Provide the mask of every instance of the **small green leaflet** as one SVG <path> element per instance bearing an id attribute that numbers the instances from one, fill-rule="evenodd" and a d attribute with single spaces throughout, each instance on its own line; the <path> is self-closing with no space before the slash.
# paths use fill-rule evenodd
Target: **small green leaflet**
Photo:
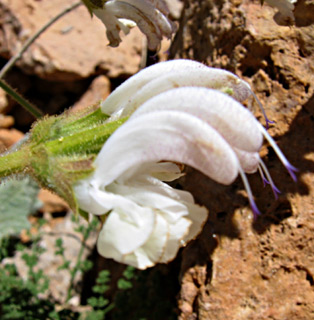
<path id="1" fill-rule="evenodd" d="M 5 236 L 13 234 L 18 234 L 22 229 L 29 228 L 30 224 L 27 218 L 28 215 L 40 208 L 41 204 L 37 197 L 39 190 L 38 186 L 31 178 L 27 177 L 20 180 L 16 180 L 10 179 L 0 184 L 0 241 Z"/>

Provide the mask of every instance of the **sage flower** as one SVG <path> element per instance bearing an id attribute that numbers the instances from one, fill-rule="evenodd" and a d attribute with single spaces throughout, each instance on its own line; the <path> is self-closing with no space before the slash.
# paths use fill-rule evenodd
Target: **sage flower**
<path id="1" fill-rule="evenodd" d="M 182 87 L 163 92 L 147 100 L 131 115 L 130 119 L 113 133 L 104 145 L 94 162 L 95 170 L 90 176 L 77 182 L 73 189 L 79 205 L 82 209 L 96 215 L 103 216 L 104 223 L 98 239 L 97 245 L 99 253 L 105 257 L 143 269 L 154 265 L 172 260 L 176 255 L 179 249 L 199 233 L 207 217 L 206 209 L 195 204 L 192 195 L 185 191 L 176 190 L 165 183 L 179 177 L 181 173 L 176 163 L 184 163 L 200 171 L 217 182 L 227 185 L 231 184 L 239 174 L 243 180 L 254 215 L 259 214 L 245 172 L 253 172 L 259 168 L 269 178 L 269 174 L 258 155 L 264 136 L 268 139 L 283 162 L 292 173 L 293 168 L 283 155 L 267 132 L 258 122 L 251 113 L 238 102 L 227 95 L 216 90 L 197 87 Z M 271 180 L 272 187 L 276 188 Z"/>
<path id="2" fill-rule="evenodd" d="M 192 195 L 187 192 L 174 189 L 162 181 L 171 181 L 179 177 L 181 173 L 177 165 L 167 162 L 159 162 L 163 160 L 179 161 L 200 168 L 205 172 L 215 174 L 210 162 L 204 161 L 204 154 L 209 154 L 210 146 L 206 144 L 217 137 L 216 145 L 220 143 L 228 147 L 224 157 L 227 162 L 236 160 L 227 144 L 215 131 L 200 120 L 180 112 L 158 112 L 131 119 L 119 128 L 106 142 L 94 163 L 95 170 L 91 176 L 78 182 L 74 189 L 79 206 L 84 210 L 96 215 L 107 215 L 98 239 L 98 251 L 105 257 L 143 269 L 154 265 L 159 262 L 167 262 L 174 259 L 180 247 L 193 238 L 199 233 L 207 217 L 207 210 L 195 204 Z M 193 145 L 196 139 L 204 140 L 199 146 Z M 229 175 L 236 175 L 233 171 Z M 186 135 L 181 134 L 186 131 Z"/>
<path id="3" fill-rule="evenodd" d="M 120 34 L 121 30 L 125 34 L 129 33 L 131 27 L 137 25 L 142 32 L 147 38 L 148 48 L 151 50 L 159 49 L 160 43 L 163 37 L 170 39 L 176 30 L 175 24 L 169 19 L 169 10 L 164 0 L 112 0 L 106 1 L 84 0 L 85 3 L 93 14 L 94 14 L 103 22 L 106 27 L 106 33 L 109 41 L 109 45 L 116 48 L 121 42 Z"/>

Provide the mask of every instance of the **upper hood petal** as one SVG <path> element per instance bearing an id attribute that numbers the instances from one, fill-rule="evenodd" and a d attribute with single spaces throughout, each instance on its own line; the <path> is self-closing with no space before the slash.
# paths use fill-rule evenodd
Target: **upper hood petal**
<path id="1" fill-rule="evenodd" d="M 166 110 L 181 111 L 197 117 L 206 122 L 220 133 L 231 146 L 240 149 L 251 152 L 259 152 L 263 141 L 263 136 L 260 129 L 260 125 L 251 112 L 235 100 L 225 94 L 215 90 L 197 87 L 184 87 L 170 90 L 157 95 L 150 99 L 131 115 L 131 119 L 137 117 L 153 112 Z"/>
<path id="2" fill-rule="evenodd" d="M 159 77 L 164 74 L 177 70 L 187 71 L 191 69 L 197 69 L 206 68 L 206 66 L 198 62 L 191 60 L 180 59 L 176 60 L 172 60 L 159 63 L 146 68 L 140 71 L 124 82 L 111 93 L 105 100 L 101 102 L 101 108 L 103 112 L 109 115 L 120 111 L 118 110 L 123 109 L 128 102 L 131 97 L 147 83 Z"/>
<path id="3" fill-rule="evenodd" d="M 238 159 L 230 146 L 218 132 L 203 121 L 195 117 L 182 112 L 170 111 L 161 111 L 147 114 L 131 119 L 115 131 L 115 132 L 107 141 L 98 155 L 94 163 L 96 169 L 93 174 L 94 178 L 94 183 L 100 186 L 106 186 L 125 173 L 129 168 L 149 162 L 157 162 L 162 160 L 166 160 L 184 163 L 189 165 L 197 169 L 218 182 L 225 184 L 229 184 L 233 182 L 237 175 L 239 166 Z"/>

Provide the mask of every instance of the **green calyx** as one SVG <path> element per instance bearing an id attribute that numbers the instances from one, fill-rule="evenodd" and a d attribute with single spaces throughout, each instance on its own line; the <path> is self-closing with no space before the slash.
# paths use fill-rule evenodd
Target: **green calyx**
<path id="1" fill-rule="evenodd" d="M 18 150 L 11 152 L 0 157 L 0 178 L 14 174 L 22 173 L 32 175 L 42 187 L 50 190 L 66 200 L 74 212 L 80 212 L 76 202 L 72 187 L 79 180 L 86 177 L 94 171 L 93 162 L 99 152 L 106 141 L 110 136 L 126 119 L 108 122 L 108 115 L 101 112 L 100 108 L 91 107 L 79 112 L 66 112 L 59 116 L 46 117 L 38 121 L 33 127 L 30 133 L 28 140 L 23 143 Z"/>

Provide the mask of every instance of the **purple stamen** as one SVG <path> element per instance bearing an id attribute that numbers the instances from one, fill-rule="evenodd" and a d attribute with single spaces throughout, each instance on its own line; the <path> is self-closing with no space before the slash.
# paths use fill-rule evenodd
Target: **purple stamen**
<path id="1" fill-rule="evenodd" d="M 265 173 L 268 179 L 267 181 L 265 178 L 265 182 L 270 185 L 274 194 L 276 201 L 278 198 L 278 194 L 282 193 L 281 192 L 276 186 L 273 181 L 269 172 L 266 166 L 262 160 L 263 159 L 259 159 L 259 162 L 262 169 Z"/>
<path id="2" fill-rule="evenodd" d="M 246 190 L 251 208 L 253 212 L 254 218 L 255 220 L 260 213 L 260 212 L 253 198 L 253 196 L 248 180 L 244 172 L 240 166 L 239 168 L 239 172 L 243 182 L 244 186 Z"/>
<path id="3" fill-rule="evenodd" d="M 162 53 L 168 56 L 170 55 L 170 48 L 166 50 Z"/>
<path id="4" fill-rule="evenodd" d="M 269 124 L 274 124 L 275 122 L 276 121 L 272 121 L 267 118 L 266 114 L 265 112 L 264 118 L 265 116 L 266 126 L 267 131 L 269 128 Z"/>
<path id="5" fill-rule="evenodd" d="M 281 194 L 281 191 L 273 184 L 272 183 L 271 187 L 276 200 L 278 199 L 278 194 Z"/>
<path id="6" fill-rule="evenodd" d="M 263 185 L 265 188 L 267 184 L 268 186 L 270 184 L 268 180 L 266 178 L 262 177 Z"/>
<path id="7" fill-rule="evenodd" d="M 265 111 L 261 103 L 253 91 L 251 89 L 251 92 L 255 100 L 258 104 L 261 111 L 265 119 L 266 123 L 266 128 L 268 131 L 269 127 L 269 124 L 271 124 L 275 123 L 275 121 L 271 121 L 267 116 Z"/>
<path id="8" fill-rule="evenodd" d="M 253 212 L 254 220 L 256 220 L 261 213 L 258 208 L 254 200 L 253 199 L 252 197 L 250 200 L 249 198 L 250 205 Z"/>
<path id="9" fill-rule="evenodd" d="M 260 165 L 258 165 L 258 169 L 261 177 L 262 178 L 263 186 L 263 187 L 267 187 L 265 186 L 270 183 L 268 181 L 265 177 L 264 174 Z"/>
<path id="10" fill-rule="evenodd" d="M 292 178 L 296 183 L 297 179 L 297 178 L 294 172 L 298 172 L 299 170 L 295 167 L 292 165 L 287 161 L 287 163 L 285 165 L 286 168 Z"/>
<path id="11" fill-rule="evenodd" d="M 296 183 L 297 179 L 297 178 L 295 174 L 293 173 L 298 171 L 298 169 L 292 165 L 291 165 L 273 139 L 265 129 L 262 125 L 259 124 L 260 129 L 264 136 L 268 141 L 272 147 L 283 164 L 286 168 L 292 178 Z"/>
<path id="12" fill-rule="evenodd" d="M 275 185 L 270 183 L 268 180 L 264 179 L 265 180 L 265 184 L 266 183 L 269 185 L 271 185 L 272 190 L 277 201 L 278 197 L 278 194 L 281 194 L 281 192 Z"/>

